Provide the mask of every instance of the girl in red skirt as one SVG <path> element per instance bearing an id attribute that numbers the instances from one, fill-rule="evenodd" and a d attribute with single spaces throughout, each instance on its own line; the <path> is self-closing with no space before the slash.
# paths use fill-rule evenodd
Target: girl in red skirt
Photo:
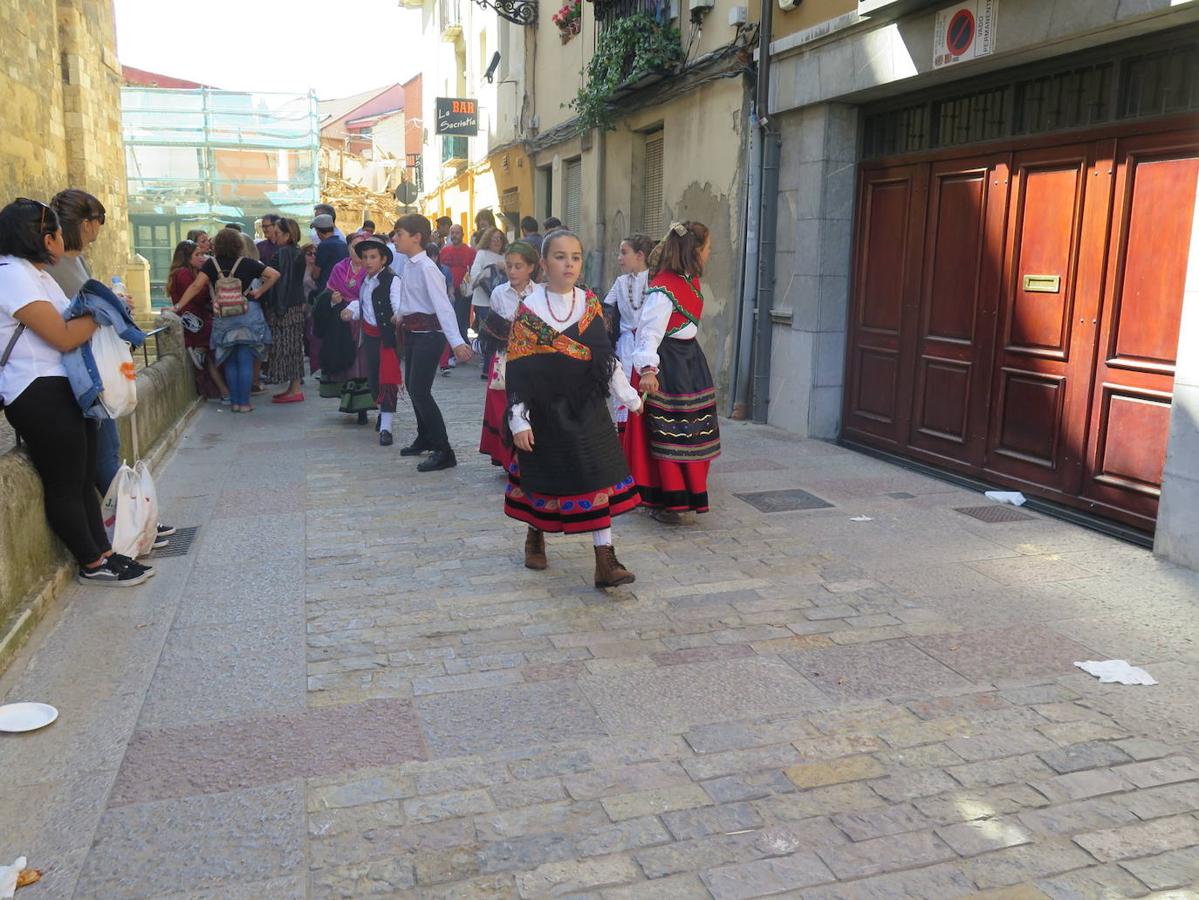
<path id="1" fill-rule="evenodd" d="M 529 525 L 525 546 L 525 565 L 534 570 L 547 568 L 544 533 L 592 533 L 596 560 L 594 583 L 600 589 L 634 582 L 635 576 L 617 560 L 612 541 L 611 518 L 635 508 L 640 502 L 606 404 L 610 394 L 635 412 L 641 404 L 613 355 L 599 298 L 576 286 L 585 257 L 579 237 L 562 229 L 546 235 L 541 253 L 548 284 L 536 286 L 520 303 L 510 331 L 505 375 L 510 407 L 507 425 L 516 451 L 505 499 L 505 514 Z"/>
<path id="2" fill-rule="evenodd" d="M 646 398 L 643 416 L 630 416 L 624 435 L 624 450 L 644 504 L 651 507 L 654 518 L 666 524 L 679 525 L 683 511 L 707 512 L 709 507 L 707 481 L 711 460 L 720 455 L 720 441 L 714 383 L 704 354 L 696 339 L 704 302 L 699 281 L 711 252 L 709 229 L 699 222 L 674 223 L 650 262 L 652 275 L 640 315 L 633 358 L 633 384 Z"/>
<path id="3" fill-rule="evenodd" d="M 503 429 L 508 404 L 505 378 L 507 346 L 511 325 L 521 301 L 532 291 L 539 260 L 538 252 L 526 242 L 513 242 L 505 252 L 505 265 L 508 281 L 496 287 L 491 293 L 489 311 L 479 327 L 482 352 L 493 356 L 486 395 L 479 453 L 489 456 L 493 465 L 502 467 L 506 474 L 512 461 L 512 449 L 505 443 Z"/>

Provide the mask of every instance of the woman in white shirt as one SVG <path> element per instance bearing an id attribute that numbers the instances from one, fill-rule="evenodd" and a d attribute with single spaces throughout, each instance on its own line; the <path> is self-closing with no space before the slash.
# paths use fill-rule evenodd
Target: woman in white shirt
<path id="1" fill-rule="evenodd" d="M 648 258 L 657 243 L 644 234 L 633 234 L 622 240 L 618 261 L 622 274 L 617 277 L 604 301 L 605 307 L 618 313 L 619 323 L 619 332 L 614 341 L 614 349 L 627 378 L 632 376 L 636 333 L 648 283 Z M 622 433 L 628 418 L 628 408 L 619 404 L 614 410 L 614 418 Z"/>
<path id="2" fill-rule="evenodd" d="M 507 238 L 503 231 L 492 227 L 482 237 L 473 263 L 467 277 L 472 291 L 472 303 L 476 333 L 481 334 L 482 325 L 488 314 L 492 293 L 506 277 L 505 253 L 507 246 Z M 483 378 L 487 379 L 491 368 L 492 354 L 483 353 Z"/>
<path id="3" fill-rule="evenodd" d="M 96 467 L 97 423 L 85 419 L 75 399 L 63 363 L 63 355 L 89 341 L 97 326 L 91 316 L 63 320 L 70 302 L 46 269 L 62 257 L 65 249 L 57 215 L 47 204 L 20 198 L 0 211 L 0 363 L 0 393 L 6 417 L 23 441 L 43 483 L 46 514 L 51 527 L 79 563 L 77 579 L 82 583 L 125 587 L 143 583 L 152 570 L 111 552 L 93 479 Z"/>

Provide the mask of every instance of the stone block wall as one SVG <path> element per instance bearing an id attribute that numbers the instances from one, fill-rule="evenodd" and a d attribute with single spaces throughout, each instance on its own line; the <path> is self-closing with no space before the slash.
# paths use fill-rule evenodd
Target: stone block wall
<path id="1" fill-rule="evenodd" d="M 120 67 L 117 61 L 114 12 L 111 0 L 0 0 L 0 34 L 5 35 L 5 63 L 0 73 L 0 157 L 0 202 L 5 203 L 20 195 L 46 201 L 66 187 L 78 187 L 97 196 L 107 209 L 107 225 L 87 256 L 94 272 L 105 280 L 124 271 L 130 252 L 127 218 L 125 161 L 120 116 Z"/>

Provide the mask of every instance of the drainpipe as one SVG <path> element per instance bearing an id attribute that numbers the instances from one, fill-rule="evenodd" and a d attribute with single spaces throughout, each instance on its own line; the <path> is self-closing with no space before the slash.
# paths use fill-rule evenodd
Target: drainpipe
<path id="1" fill-rule="evenodd" d="M 594 145 L 597 163 L 597 201 L 595 246 L 596 262 L 594 268 L 594 283 L 589 285 L 594 292 L 600 293 L 604 284 L 604 270 L 607 257 L 606 238 L 606 129 L 599 127 Z"/>
<path id="2" fill-rule="evenodd" d="M 771 313 L 774 303 L 774 292 L 779 173 L 781 153 L 781 139 L 769 118 L 769 98 L 771 61 L 770 48 L 774 0 L 762 0 L 761 11 L 756 109 L 761 130 L 760 209 L 757 269 L 757 298 L 754 326 L 752 413 L 754 423 L 766 423 L 768 416 L 772 328 Z"/>
<path id="3" fill-rule="evenodd" d="M 745 205 L 746 237 L 742 260 L 740 303 L 736 340 L 737 356 L 734 370 L 732 419 L 739 420 L 749 419 L 752 387 L 751 374 L 755 309 L 757 300 L 759 221 L 761 209 L 761 188 L 760 171 L 762 159 L 762 143 L 759 133 L 756 100 L 750 100 Z"/>

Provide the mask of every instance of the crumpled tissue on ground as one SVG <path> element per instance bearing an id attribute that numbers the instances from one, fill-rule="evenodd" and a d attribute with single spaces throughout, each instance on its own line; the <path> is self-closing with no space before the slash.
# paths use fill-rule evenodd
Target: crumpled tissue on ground
<path id="1" fill-rule="evenodd" d="M 1026 500 L 1025 496 L 1019 492 L 988 491 L 984 494 L 990 500 L 1019 507 L 1025 504 Z"/>
<path id="2" fill-rule="evenodd" d="M 17 881 L 20 874 L 27 866 L 27 858 L 23 856 L 16 859 L 11 866 L 0 866 L 0 900 L 12 900 L 16 891 Z"/>
<path id="3" fill-rule="evenodd" d="M 1127 685 L 1155 685 L 1159 683 L 1142 668 L 1131 666 L 1126 660 L 1097 661 L 1075 662 L 1075 666 L 1098 678 L 1101 683 L 1117 683 Z"/>

